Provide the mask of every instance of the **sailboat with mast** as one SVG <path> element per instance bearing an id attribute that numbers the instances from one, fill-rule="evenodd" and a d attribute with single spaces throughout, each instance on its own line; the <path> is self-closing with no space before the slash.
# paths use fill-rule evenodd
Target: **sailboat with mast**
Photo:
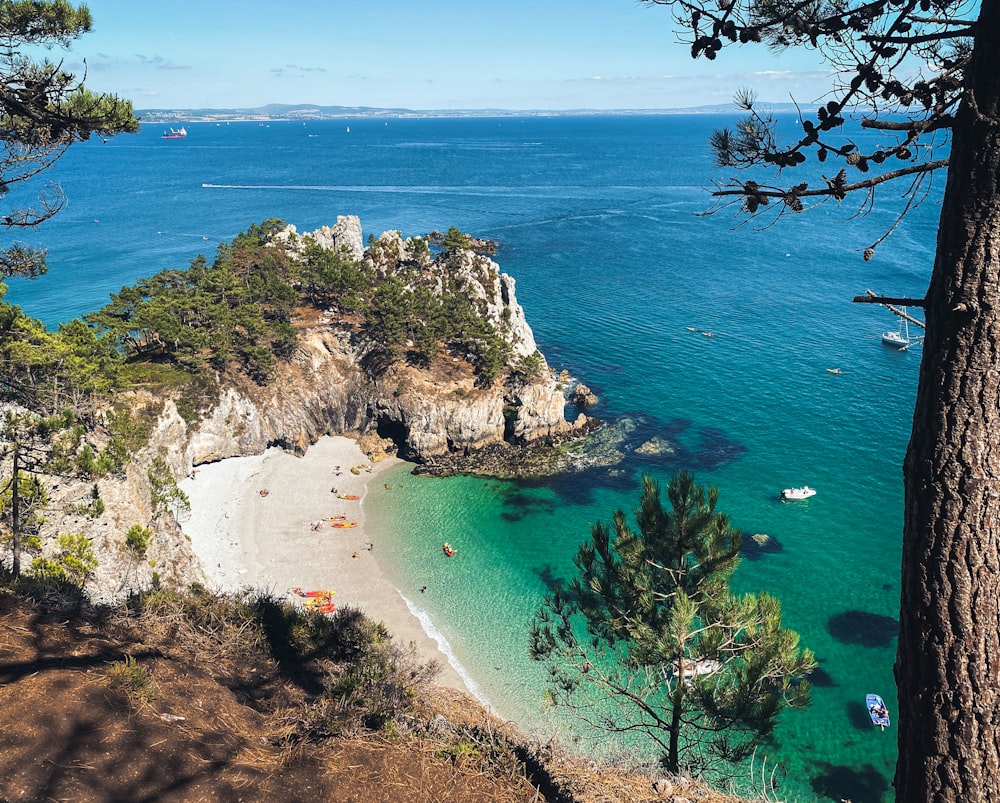
<path id="1" fill-rule="evenodd" d="M 881 337 L 883 343 L 899 349 L 904 349 L 910 346 L 911 344 L 907 318 L 905 317 L 906 311 L 906 307 L 902 308 L 903 313 L 900 317 L 899 329 L 884 331 Z"/>

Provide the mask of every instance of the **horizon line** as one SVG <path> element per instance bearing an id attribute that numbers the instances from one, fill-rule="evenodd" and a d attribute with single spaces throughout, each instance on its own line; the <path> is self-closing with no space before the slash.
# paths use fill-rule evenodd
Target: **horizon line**
<path id="1" fill-rule="evenodd" d="M 149 107 L 135 110 L 135 115 L 175 116 L 235 115 L 284 116 L 295 118 L 326 116 L 331 117 L 386 116 L 509 116 L 522 115 L 545 116 L 618 115 L 649 115 L 656 114 L 741 112 L 740 108 L 731 103 L 709 104 L 684 107 L 608 108 L 580 107 L 564 109 L 483 107 L 470 108 L 420 109 L 403 107 L 344 106 L 303 103 L 271 103 L 257 106 L 209 107 Z M 797 111 L 796 105 L 788 102 L 776 103 L 762 103 L 758 104 L 772 111 Z"/>

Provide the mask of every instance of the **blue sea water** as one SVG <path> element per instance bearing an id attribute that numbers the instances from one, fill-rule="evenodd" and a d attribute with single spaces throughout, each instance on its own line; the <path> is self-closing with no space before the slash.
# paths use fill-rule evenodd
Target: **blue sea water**
<path id="1" fill-rule="evenodd" d="M 157 126 L 104 143 L 95 140 L 72 149 L 54 171 L 69 199 L 66 210 L 25 239 L 49 246 L 50 274 L 33 282 L 11 281 L 8 299 L 51 325 L 100 307 L 122 286 L 161 269 L 181 267 L 254 223 L 277 216 L 307 232 L 344 214 L 359 214 L 367 236 L 395 228 L 407 236 L 454 227 L 501 243 L 496 259 L 517 281 L 517 294 L 549 363 L 585 381 L 601 398 L 593 415 L 633 424 L 621 466 L 533 483 L 411 477 L 403 467 L 366 501 L 366 514 L 382 528 L 378 558 L 407 598 L 442 639 L 491 705 L 529 730 L 585 739 L 586 733 L 543 706 L 544 671 L 527 658 L 527 625 L 552 577 L 566 577 L 592 523 L 635 508 L 642 472 L 664 481 L 679 467 L 720 488 L 720 506 L 746 534 L 767 533 L 780 548 L 748 554 L 734 580 L 739 591 L 769 591 L 782 599 L 785 620 L 821 660 L 810 709 L 783 714 L 773 744 L 762 749 L 769 769 L 777 764 L 784 799 L 876 801 L 890 797 L 896 735 L 872 728 L 864 709 L 864 693 L 876 690 L 894 707 L 893 664 L 898 613 L 903 454 L 909 431 L 920 350 L 898 352 L 880 344 L 880 332 L 896 325 L 884 308 L 850 303 L 867 288 L 893 295 L 922 295 L 932 263 L 938 206 L 930 200 L 911 214 L 870 263 L 860 255 L 895 219 L 881 201 L 863 221 L 849 221 L 853 208 L 828 205 L 761 230 L 723 213 L 706 217 L 711 181 L 727 177 L 713 166 L 707 136 L 730 117 L 665 115 L 478 119 L 360 119 L 334 122 L 189 124 L 187 140 L 163 141 Z M 672 455 L 645 458 L 634 448 L 655 435 L 676 445 Z M 809 501 L 783 505 L 779 489 L 805 483 L 819 490 Z M 440 554 L 443 539 L 460 550 L 452 561 Z"/>

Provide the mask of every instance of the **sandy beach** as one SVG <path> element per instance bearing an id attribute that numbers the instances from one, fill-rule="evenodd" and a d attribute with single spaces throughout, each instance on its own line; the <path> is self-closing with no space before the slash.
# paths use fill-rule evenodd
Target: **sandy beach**
<path id="1" fill-rule="evenodd" d="M 330 436 L 320 439 L 302 458 L 275 447 L 258 456 L 234 458 L 197 467 L 194 475 L 179 483 L 191 502 L 191 513 L 181 525 L 215 590 L 225 592 L 258 587 L 281 597 L 293 589 L 335 589 L 334 603 L 362 609 L 372 619 L 383 622 L 397 640 L 415 645 L 422 660 L 436 660 L 441 666 L 438 684 L 468 692 L 463 680 L 387 578 L 378 563 L 378 535 L 365 526 L 366 493 L 384 470 L 400 462 L 394 459 L 372 464 L 351 438 Z M 355 527 L 336 528 L 331 525 L 342 515 L 345 522 L 357 522 Z M 340 495 L 353 495 L 359 499 L 343 499 Z"/>

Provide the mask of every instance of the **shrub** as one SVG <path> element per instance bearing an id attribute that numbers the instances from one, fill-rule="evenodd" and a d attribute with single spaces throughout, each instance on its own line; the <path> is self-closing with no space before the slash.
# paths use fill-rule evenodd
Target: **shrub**
<path id="1" fill-rule="evenodd" d="M 138 560 L 144 558 L 152 537 L 152 532 L 149 528 L 145 528 L 138 524 L 134 524 L 128 531 L 125 538 L 125 546 L 127 551 Z"/>
<path id="2" fill-rule="evenodd" d="M 537 350 L 529 355 L 522 355 L 518 360 L 515 369 L 517 373 L 527 380 L 536 378 L 542 374 L 546 366 L 544 358 Z"/>
<path id="3" fill-rule="evenodd" d="M 35 578 L 44 582 L 59 585 L 68 585 L 81 589 L 99 565 L 89 539 L 81 534 L 63 534 L 58 537 L 59 552 L 52 558 L 41 557 L 35 558 L 32 562 L 30 571 Z"/>
<path id="4" fill-rule="evenodd" d="M 431 680 L 438 669 L 435 663 L 420 664 L 414 648 L 404 649 L 392 640 L 384 625 L 369 620 L 360 610 L 344 607 L 331 614 L 306 611 L 261 592 L 217 596 L 196 585 L 187 594 L 152 588 L 129 599 L 128 608 L 138 614 L 140 628 L 154 630 L 168 629 L 170 638 L 195 654 L 210 655 L 217 672 L 226 676 L 230 683 L 259 664 L 259 659 L 265 655 L 279 673 L 314 691 L 317 700 L 298 722 L 298 731 L 291 739 L 319 739 L 365 727 L 383 729 L 410 711 L 421 685 Z"/>
<path id="5" fill-rule="evenodd" d="M 152 462 L 147 472 L 150 487 L 151 505 L 156 516 L 171 510 L 176 515 L 190 510 L 190 503 L 187 496 L 178 486 L 169 467 L 162 457 L 157 456 Z"/>
<path id="6" fill-rule="evenodd" d="M 88 444 L 83 444 L 77 452 L 75 459 L 77 469 L 83 474 L 92 477 L 97 476 L 98 472 L 96 455 L 92 447 Z"/>
<path id="7" fill-rule="evenodd" d="M 137 662 L 133 656 L 126 656 L 124 660 L 110 663 L 107 670 L 112 687 L 124 691 L 133 702 L 139 701 L 146 702 L 155 697 L 156 690 L 155 685 L 145 669 Z"/>
<path id="8" fill-rule="evenodd" d="M 99 518 L 105 511 L 105 504 L 100 496 L 98 486 L 94 485 L 91 492 L 91 501 L 86 504 L 77 504 L 69 506 L 69 510 L 80 515 L 85 515 L 93 519 Z"/>

